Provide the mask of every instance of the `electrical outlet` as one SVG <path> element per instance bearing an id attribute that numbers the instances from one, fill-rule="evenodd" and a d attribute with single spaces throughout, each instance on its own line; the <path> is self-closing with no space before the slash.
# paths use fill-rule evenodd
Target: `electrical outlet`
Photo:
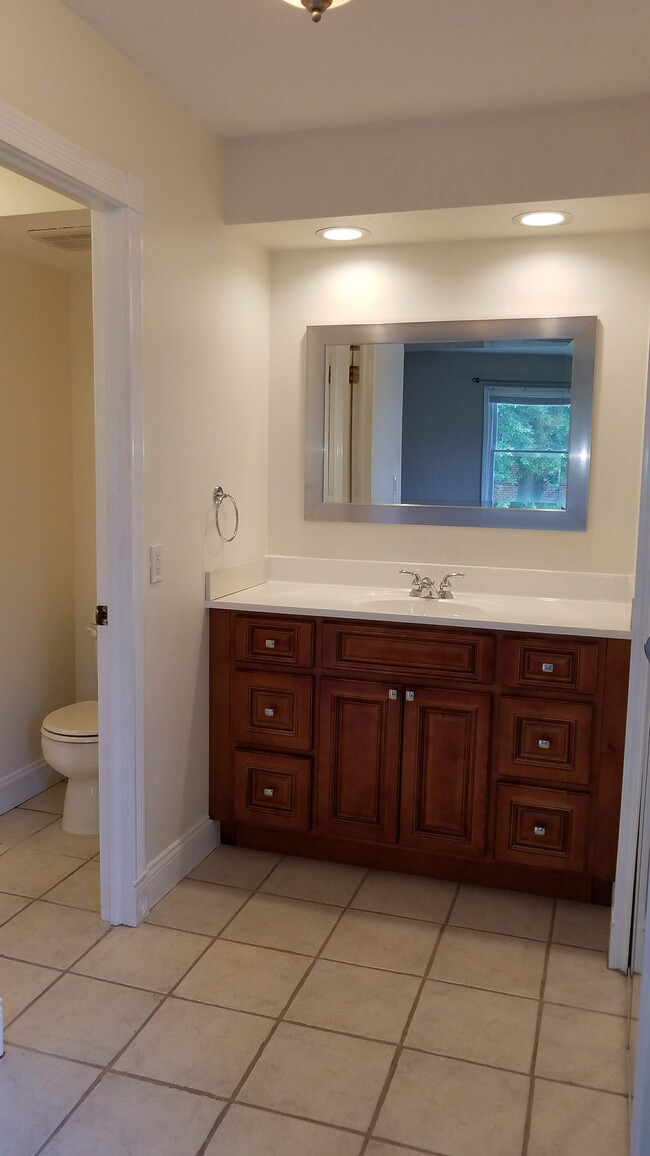
<path id="1" fill-rule="evenodd" d="M 150 545 L 150 584 L 155 584 L 162 581 L 162 544 Z"/>

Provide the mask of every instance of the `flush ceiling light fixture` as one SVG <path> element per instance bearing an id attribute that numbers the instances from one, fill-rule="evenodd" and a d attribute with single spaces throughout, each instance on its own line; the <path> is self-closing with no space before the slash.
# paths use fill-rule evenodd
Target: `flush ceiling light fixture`
<path id="1" fill-rule="evenodd" d="M 316 231 L 316 236 L 328 241 L 356 241 L 369 235 L 369 230 L 353 226 L 338 226 L 336 227 L 329 227 L 320 229 Z"/>
<path id="2" fill-rule="evenodd" d="M 336 7 L 348 2 L 348 0 L 284 0 L 296 7 L 304 7 L 311 15 L 312 21 L 317 22 L 321 20 L 323 14 L 331 7 Z"/>
<path id="3" fill-rule="evenodd" d="M 573 220 L 572 214 L 566 211 L 552 210 L 545 210 L 541 211 L 532 211 L 520 214 L 512 218 L 514 223 L 532 227 L 542 228 L 567 224 Z"/>

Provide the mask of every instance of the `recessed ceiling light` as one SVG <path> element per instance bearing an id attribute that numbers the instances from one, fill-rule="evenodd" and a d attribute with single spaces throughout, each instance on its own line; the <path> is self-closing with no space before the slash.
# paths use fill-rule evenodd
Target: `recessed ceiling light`
<path id="1" fill-rule="evenodd" d="M 561 225 L 571 222 L 573 218 L 572 214 L 565 211 L 546 210 L 544 211 L 533 211 L 524 213 L 513 217 L 513 222 L 519 224 L 532 227 L 542 228 Z"/>
<path id="2" fill-rule="evenodd" d="M 330 227 L 317 230 L 316 235 L 325 240 L 332 241 L 353 241 L 361 239 L 370 235 L 369 230 L 352 226 L 346 226 L 344 227 Z"/>

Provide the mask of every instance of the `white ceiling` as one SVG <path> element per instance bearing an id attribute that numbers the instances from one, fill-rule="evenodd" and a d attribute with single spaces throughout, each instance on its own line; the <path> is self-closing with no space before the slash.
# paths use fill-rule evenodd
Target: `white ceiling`
<path id="1" fill-rule="evenodd" d="M 63 0 L 68 6 L 171 92 L 196 115 L 225 137 L 389 122 L 509 108 L 525 108 L 588 100 L 639 95 L 650 92 L 650 5 L 647 0 L 355 0 L 325 14 L 321 24 L 313 24 L 306 13 L 279 0 Z"/>

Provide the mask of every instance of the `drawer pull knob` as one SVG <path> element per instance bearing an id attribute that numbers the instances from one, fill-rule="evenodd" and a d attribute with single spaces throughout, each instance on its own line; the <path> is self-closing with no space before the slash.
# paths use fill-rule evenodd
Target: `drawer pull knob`
<path id="1" fill-rule="evenodd" d="M 538 744 L 539 748 L 544 749 L 549 749 L 551 745 L 549 739 L 539 739 Z"/>
<path id="2" fill-rule="evenodd" d="M 554 664 L 552 663 L 546 662 L 542 664 L 542 672 L 547 673 L 553 673 L 554 669 Z"/>
<path id="3" fill-rule="evenodd" d="M 274 788 L 268 788 L 268 787 L 263 789 L 263 795 L 270 798 L 274 796 Z"/>
<path id="4" fill-rule="evenodd" d="M 269 649 L 274 649 L 276 645 L 276 641 L 273 639 L 266 639 L 265 642 L 265 647 Z"/>
<path id="5" fill-rule="evenodd" d="M 405 696 L 407 702 L 413 702 L 415 699 L 415 692 L 413 691 L 407 691 Z"/>
<path id="6" fill-rule="evenodd" d="M 267 709 L 266 707 L 264 712 L 266 717 L 274 717 L 275 713 L 275 708 L 268 707 Z"/>
<path id="7" fill-rule="evenodd" d="M 395 689 L 390 689 L 388 693 L 388 696 L 390 700 L 397 700 L 398 695 L 398 691 Z"/>
<path id="8" fill-rule="evenodd" d="M 546 833 L 546 828 L 542 826 L 534 826 L 534 834 L 537 836 L 544 836 Z"/>

